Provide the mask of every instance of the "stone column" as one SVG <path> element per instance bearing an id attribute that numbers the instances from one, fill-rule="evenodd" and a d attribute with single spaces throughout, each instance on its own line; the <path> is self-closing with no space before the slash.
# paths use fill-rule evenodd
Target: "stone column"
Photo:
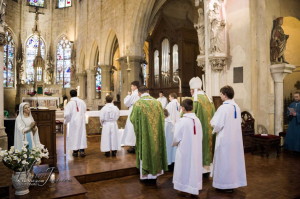
<path id="1" fill-rule="evenodd" d="M 105 98 L 107 94 L 111 94 L 112 91 L 110 90 L 111 86 L 111 74 L 112 66 L 108 65 L 100 65 L 101 71 L 102 83 L 101 94 L 101 98 L 102 102 L 105 102 Z"/>
<path id="2" fill-rule="evenodd" d="M 85 71 L 84 71 L 80 73 L 77 73 L 78 78 L 79 82 L 80 89 L 78 95 L 79 93 L 79 98 L 84 99 L 86 99 L 86 78 L 87 76 Z"/>
<path id="3" fill-rule="evenodd" d="M 214 96 L 219 96 L 220 86 L 220 74 L 224 69 L 226 65 L 226 57 L 216 56 L 211 56 L 213 57 L 209 57 L 209 63 L 211 67 L 211 72 L 212 82 L 213 82 L 211 86 L 211 95 Z"/>
<path id="4" fill-rule="evenodd" d="M 124 105 L 123 101 L 124 99 L 127 95 L 128 91 L 131 91 L 130 87 L 130 83 L 133 81 L 139 81 L 141 85 L 141 82 L 142 84 L 140 76 L 141 70 L 141 65 L 144 61 L 144 58 L 141 56 L 129 56 L 129 67 L 127 63 L 128 58 L 125 56 L 123 57 L 121 57 L 117 60 L 120 62 L 121 68 L 121 83 L 122 81 L 121 90 L 121 109 L 126 108 Z"/>
<path id="5" fill-rule="evenodd" d="M 87 104 L 88 108 L 93 109 L 93 101 L 95 98 L 95 94 L 96 90 L 95 85 L 95 81 L 96 71 L 93 69 L 88 69 L 87 72 Z"/>
<path id="6" fill-rule="evenodd" d="M 280 134 L 278 133 L 283 131 L 283 114 L 284 112 L 283 107 L 284 109 L 283 100 L 283 81 L 285 76 L 293 71 L 296 67 L 296 66 L 290 64 L 282 63 L 281 64 L 277 64 L 273 65 L 270 66 L 270 70 L 274 81 L 275 107 L 275 115 L 274 119 L 275 131 L 275 135 L 279 135 Z"/>
<path id="7" fill-rule="evenodd" d="M 0 70 L 0 107 L 0 148 L 7 150 L 7 136 L 5 132 L 4 121 L 4 97 L 3 78 L 3 67 L 2 67 L 4 64 L 4 51 L 3 46 L 4 46 L 6 42 L 4 29 L 2 25 L 0 25 L 0 67 L 1 65 Z"/>

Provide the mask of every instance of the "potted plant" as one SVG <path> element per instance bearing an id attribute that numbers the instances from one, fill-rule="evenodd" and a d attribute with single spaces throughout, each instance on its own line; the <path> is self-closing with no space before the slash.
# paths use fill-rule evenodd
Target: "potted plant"
<path id="1" fill-rule="evenodd" d="M 52 96 L 53 93 L 50 91 L 45 91 L 44 94 L 48 96 Z"/>
<path id="2" fill-rule="evenodd" d="M 30 95 L 32 97 L 38 92 L 35 91 L 29 91 L 28 90 L 27 95 Z"/>
<path id="3" fill-rule="evenodd" d="M 13 145 L 8 152 L 8 150 L 0 150 L 0 157 L 4 165 L 10 169 L 14 171 L 12 175 L 12 182 L 15 189 L 15 195 L 24 195 L 29 193 L 29 187 L 31 183 L 33 176 L 32 170 L 34 165 L 40 164 L 42 158 L 48 158 L 49 153 L 47 149 L 42 144 L 29 150 L 28 142 L 25 140 L 21 151 L 15 149 Z"/>

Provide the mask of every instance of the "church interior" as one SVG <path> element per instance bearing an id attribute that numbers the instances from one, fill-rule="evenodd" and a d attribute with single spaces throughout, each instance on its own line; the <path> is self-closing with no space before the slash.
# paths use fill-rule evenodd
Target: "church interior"
<path id="1" fill-rule="evenodd" d="M 198 77 L 202 80 L 205 93 L 212 99 L 216 109 L 221 105 L 220 88 L 226 85 L 232 86 L 235 92 L 234 99 L 241 109 L 243 141 L 248 185 L 238 189 L 233 193 L 218 193 L 211 187 L 212 181 L 209 176 L 203 177 L 203 187 L 198 198 L 240 198 L 288 198 L 293 199 L 300 198 L 300 153 L 286 151 L 283 146 L 289 123 L 286 113 L 295 93 L 300 91 L 300 0 L 100 0 L 1 0 L 0 5 L 0 64 L 4 67 L 0 67 L 0 97 L 0 148 L 7 149 L 14 145 L 14 136 L 15 122 L 19 106 L 23 102 L 28 102 L 32 108 L 31 113 L 39 128 L 40 140 L 49 151 L 49 159 L 42 159 L 42 164 L 32 169 L 37 173 L 42 173 L 49 168 L 56 167 L 44 186 L 30 186 L 30 192 L 23 196 L 15 196 L 11 178 L 12 172 L 0 161 L 0 198 L 163 198 L 183 198 L 173 189 L 172 178 L 172 170 L 159 177 L 155 186 L 140 184 L 135 154 L 127 153 L 128 147 L 122 147 L 115 157 L 106 158 L 100 150 L 101 130 L 99 111 L 105 104 L 106 95 L 112 95 L 115 105 L 121 110 L 118 122 L 120 141 L 123 134 L 129 111 L 123 101 L 130 90 L 130 83 L 136 81 L 148 87 L 151 96 L 158 98 L 161 90 L 167 98 L 170 93 L 176 93 L 181 100 L 191 96 L 189 82 L 191 78 Z M 64 122 L 65 99 L 70 100 L 71 89 L 77 89 L 78 97 L 86 103 L 87 109 L 85 116 L 87 142 L 86 157 L 72 157 L 72 152 L 66 149 L 66 126 Z M 272 46 L 277 33 L 285 36 L 281 46 Z M 258 139 L 257 134 L 267 134 L 271 138 L 267 141 Z M 296 130 L 300 136 L 300 129 Z"/>

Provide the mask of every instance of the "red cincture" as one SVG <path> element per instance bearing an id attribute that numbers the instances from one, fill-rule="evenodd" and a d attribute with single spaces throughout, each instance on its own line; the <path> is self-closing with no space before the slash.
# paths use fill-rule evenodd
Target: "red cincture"
<path id="1" fill-rule="evenodd" d="M 76 105 L 76 109 L 78 113 L 79 111 L 79 109 L 76 101 L 75 100 Z"/>
<path id="2" fill-rule="evenodd" d="M 194 135 L 196 135 L 196 131 L 195 120 L 193 118 L 194 128 Z"/>

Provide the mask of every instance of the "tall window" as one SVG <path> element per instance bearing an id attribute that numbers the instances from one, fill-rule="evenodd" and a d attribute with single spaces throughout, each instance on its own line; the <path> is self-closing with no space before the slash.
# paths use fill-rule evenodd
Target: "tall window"
<path id="1" fill-rule="evenodd" d="M 97 48 L 96 52 L 96 56 L 95 63 L 94 63 L 96 66 L 96 92 L 99 93 L 101 92 L 102 86 L 102 80 L 101 69 L 99 65 L 99 52 Z"/>
<path id="2" fill-rule="evenodd" d="M 45 44 L 43 40 L 38 38 L 40 37 L 37 35 L 33 35 L 27 40 L 26 47 L 26 77 L 25 82 L 28 83 L 33 83 L 34 81 L 34 70 L 33 63 L 38 51 L 38 46 L 40 43 L 41 50 L 41 54 L 44 60 L 45 56 Z"/>
<path id="3" fill-rule="evenodd" d="M 58 0 L 58 8 L 62 8 L 71 7 L 72 3 L 72 1 L 70 0 Z"/>
<path id="4" fill-rule="evenodd" d="M 71 60 L 72 46 L 72 42 L 71 42 L 65 37 L 63 37 L 59 42 L 57 46 L 56 59 L 56 82 L 63 85 L 63 88 L 70 88 L 71 72 Z"/>
<path id="5" fill-rule="evenodd" d="M 6 87 L 14 87 L 14 66 L 15 48 L 15 44 L 12 38 L 11 33 L 7 31 L 6 34 L 6 38 L 7 42 L 5 46 L 4 47 L 4 71 L 3 78 L 4 76 L 3 86 Z"/>
<path id="6" fill-rule="evenodd" d="M 159 51 L 157 50 L 155 50 L 154 55 L 154 67 L 155 83 L 157 85 L 159 85 Z"/>
<path id="7" fill-rule="evenodd" d="M 162 42 L 162 67 L 161 65 L 162 79 L 163 85 L 166 86 L 169 84 L 170 61 L 170 47 L 168 39 L 164 39 Z"/>
<path id="8" fill-rule="evenodd" d="M 178 54 L 178 45 L 176 44 L 174 45 L 173 46 L 173 51 L 172 49 L 173 57 L 172 55 L 173 59 L 173 73 L 175 73 L 178 69 L 178 61 L 179 63 L 178 59 L 179 61 Z"/>

